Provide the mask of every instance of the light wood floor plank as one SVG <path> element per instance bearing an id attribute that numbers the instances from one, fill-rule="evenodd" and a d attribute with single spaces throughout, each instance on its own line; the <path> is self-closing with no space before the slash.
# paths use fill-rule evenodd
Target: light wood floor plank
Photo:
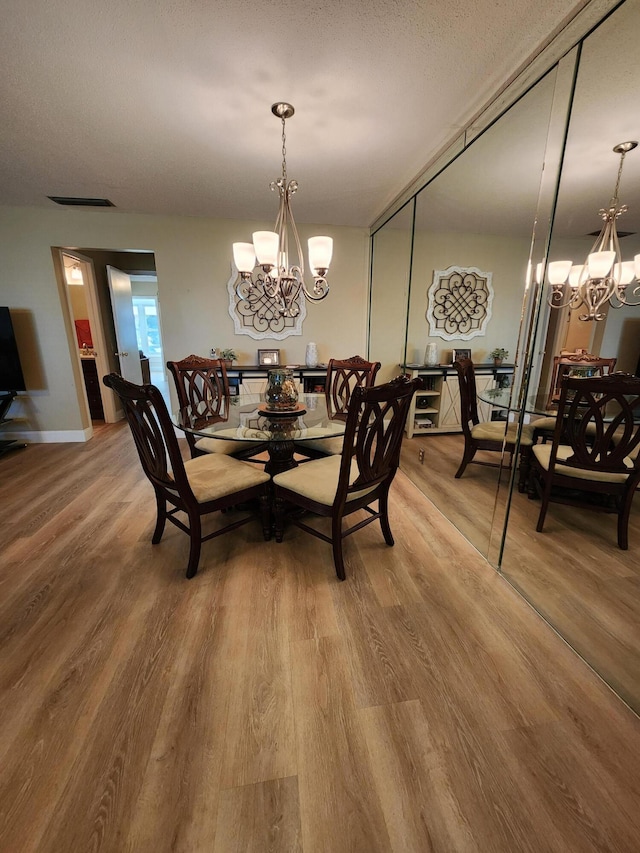
<path id="1" fill-rule="evenodd" d="M 293 853 L 301 853 L 302 848 L 297 777 L 289 777 L 224 791 L 222 795 L 218 815 L 218 826 L 214 853 Z"/>
<path id="2" fill-rule="evenodd" d="M 391 849 L 380 802 L 377 796 L 368 752 L 351 688 L 347 646 L 336 637 L 324 637 L 317 640 L 299 641 L 292 645 L 292 661 L 298 748 L 300 804 L 304 852 L 335 850 L 387 851 Z"/>

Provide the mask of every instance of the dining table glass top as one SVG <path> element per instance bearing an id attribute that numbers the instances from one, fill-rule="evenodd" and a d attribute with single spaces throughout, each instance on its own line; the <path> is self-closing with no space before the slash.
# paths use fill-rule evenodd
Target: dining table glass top
<path id="1" fill-rule="evenodd" d="M 524 411 L 530 414 L 543 415 L 555 414 L 555 411 L 549 409 L 548 404 L 548 394 L 539 393 L 528 395 L 524 400 L 524 404 L 520 400 L 512 387 L 498 388 L 488 389 L 478 392 L 478 399 L 499 409 L 503 409 L 516 412 L 521 410 L 524 405 Z"/>
<path id="2" fill-rule="evenodd" d="M 345 420 L 332 417 L 327 407 L 325 394 L 308 394 L 300 395 L 296 412 L 267 411 L 263 395 L 257 394 L 239 394 L 228 398 L 220 416 L 206 416 L 190 407 L 173 413 L 173 423 L 183 431 L 201 437 L 252 442 L 312 441 L 345 435 Z"/>

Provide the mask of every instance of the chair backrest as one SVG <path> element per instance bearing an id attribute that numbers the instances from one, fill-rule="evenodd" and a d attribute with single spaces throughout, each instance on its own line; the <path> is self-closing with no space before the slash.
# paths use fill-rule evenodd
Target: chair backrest
<path id="1" fill-rule="evenodd" d="M 407 376 L 399 376 L 386 384 L 368 387 L 360 386 L 353 391 L 347 416 L 338 488 L 336 494 L 335 505 L 345 502 L 362 490 L 370 490 L 379 484 L 393 479 L 399 463 L 401 445 L 411 400 L 416 390 L 424 387 L 423 379 L 417 378 L 412 380 Z M 353 459 L 357 463 L 358 477 L 350 484 Z"/>
<path id="2" fill-rule="evenodd" d="M 614 371 L 617 358 L 603 358 L 584 352 L 571 354 L 565 353 L 554 357 L 550 389 L 547 405 L 548 408 L 553 407 L 557 404 L 560 396 L 561 383 L 564 377 L 570 374 L 586 377 L 608 375 Z"/>
<path id="3" fill-rule="evenodd" d="M 475 374 L 473 362 L 468 358 L 462 358 L 455 361 L 453 365 L 457 373 L 459 386 L 460 405 L 461 415 L 461 425 L 466 438 L 470 438 L 472 426 L 479 423 Z"/>
<path id="4" fill-rule="evenodd" d="M 328 412 L 332 418 L 346 420 L 351 396 L 356 387 L 370 387 L 374 385 L 376 375 L 381 366 L 381 362 L 370 362 L 357 355 L 344 360 L 330 359 L 328 364 L 325 385 L 325 393 Z"/>
<path id="5" fill-rule="evenodd" d="M 180 449 L 165 402 L 159 389 L 152 385 L 139 386 L 125 380 L 117 374 L 113 373 L 103 377 L 104 384 L 115 392 L 120 400 L 135 443 L 144 472 L 155 487 L 183 495 L 191 492 L 184 466 Z"/>
<path id="6" fill-rule="evenodd" d="M 587 378 L 568 376 L 563 379 L 558 406 L 558 413 L 550 459 L 549 470 L 553 470 L 559 445 L 570 446 L 572 451 L 569 457 L 563 459 L 563 463 L 598 474 L 632 474 L 640 479 L 640 455 L 638 451 L 640 443 L 640 379 L 626 374 L 612 374 L 607 376 Z M 629 459 L 633 462 L 633 469 L 629 465 Z"/>
<path id="7" fill-rule="evenodd" d="M 179 361 L 168 361 L 167 366 L 174 379 L 180 411 L 189 411 L 191 418 L 206 418 L 209 422 L 224 421 L 228 419 L 230 396 L 229 382 L 224 361 L 220 359 L 208 359 L 192 354 Z M 193 434 L 187 433 L 186 437 L 192 452 L 197 439 Z"/>
<path id="8" fill-rule="evenodd" d="M 179 361 L 168 361 L 167 366 L 174 378 L 180 409 L 190 407 L 193 415 L 226 420 L 228 416 L 228 400 L 230 393 L 229 384 L 224 361 L 220 359 L 207 359 L 193 354 Z"/>

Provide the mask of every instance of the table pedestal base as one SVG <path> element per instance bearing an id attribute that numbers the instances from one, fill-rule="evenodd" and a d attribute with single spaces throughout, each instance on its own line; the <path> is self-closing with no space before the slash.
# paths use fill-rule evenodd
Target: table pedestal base
<path id="1" fill-rule="evenodd" d="M 294 460 L 294 441 L 287 439 L 269 441 L 268 447 L 269 459 L 265 466 L 265 471 L 272 477 L 284 471 L 297 467 L 298 463 Z"/>

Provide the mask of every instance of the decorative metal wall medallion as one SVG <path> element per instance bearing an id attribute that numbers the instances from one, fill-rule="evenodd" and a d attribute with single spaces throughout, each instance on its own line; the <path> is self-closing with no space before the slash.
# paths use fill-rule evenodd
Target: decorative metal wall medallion
<path id="1" fill-rule="evenodd" d="M 428 291 L 428 306 L 426 315 L 429 325 L 429 335 L 443 338 L 447 340 L 467 340 L 484 334 L 492 312 L 493 293 L 491 272 L 483 272 L 473 267 L 465 268 L 452 266 L 444 270 L 434 270 L 433 281 Z"/>
<path id="2" fill-rule="evenodd" d="M 298 295 L 297 302 L 299 313 L 294 317 L 284 316 L 277 311 L 275 304 L 266 294 L 258 294 L 248 287 L 244 289 L 241 283 L 237 286 L 238 274 L 234 268 L 231 277 L 228 282 L 227 286 L 229 294 L 229 313 L 234 322 L 235 333 L 247 335 L 256 340 L 269 339 L 282 340 L 290 336 L 302 334 L 303 322 L 306 316 L 306 300 L 302 295 Z"/>

